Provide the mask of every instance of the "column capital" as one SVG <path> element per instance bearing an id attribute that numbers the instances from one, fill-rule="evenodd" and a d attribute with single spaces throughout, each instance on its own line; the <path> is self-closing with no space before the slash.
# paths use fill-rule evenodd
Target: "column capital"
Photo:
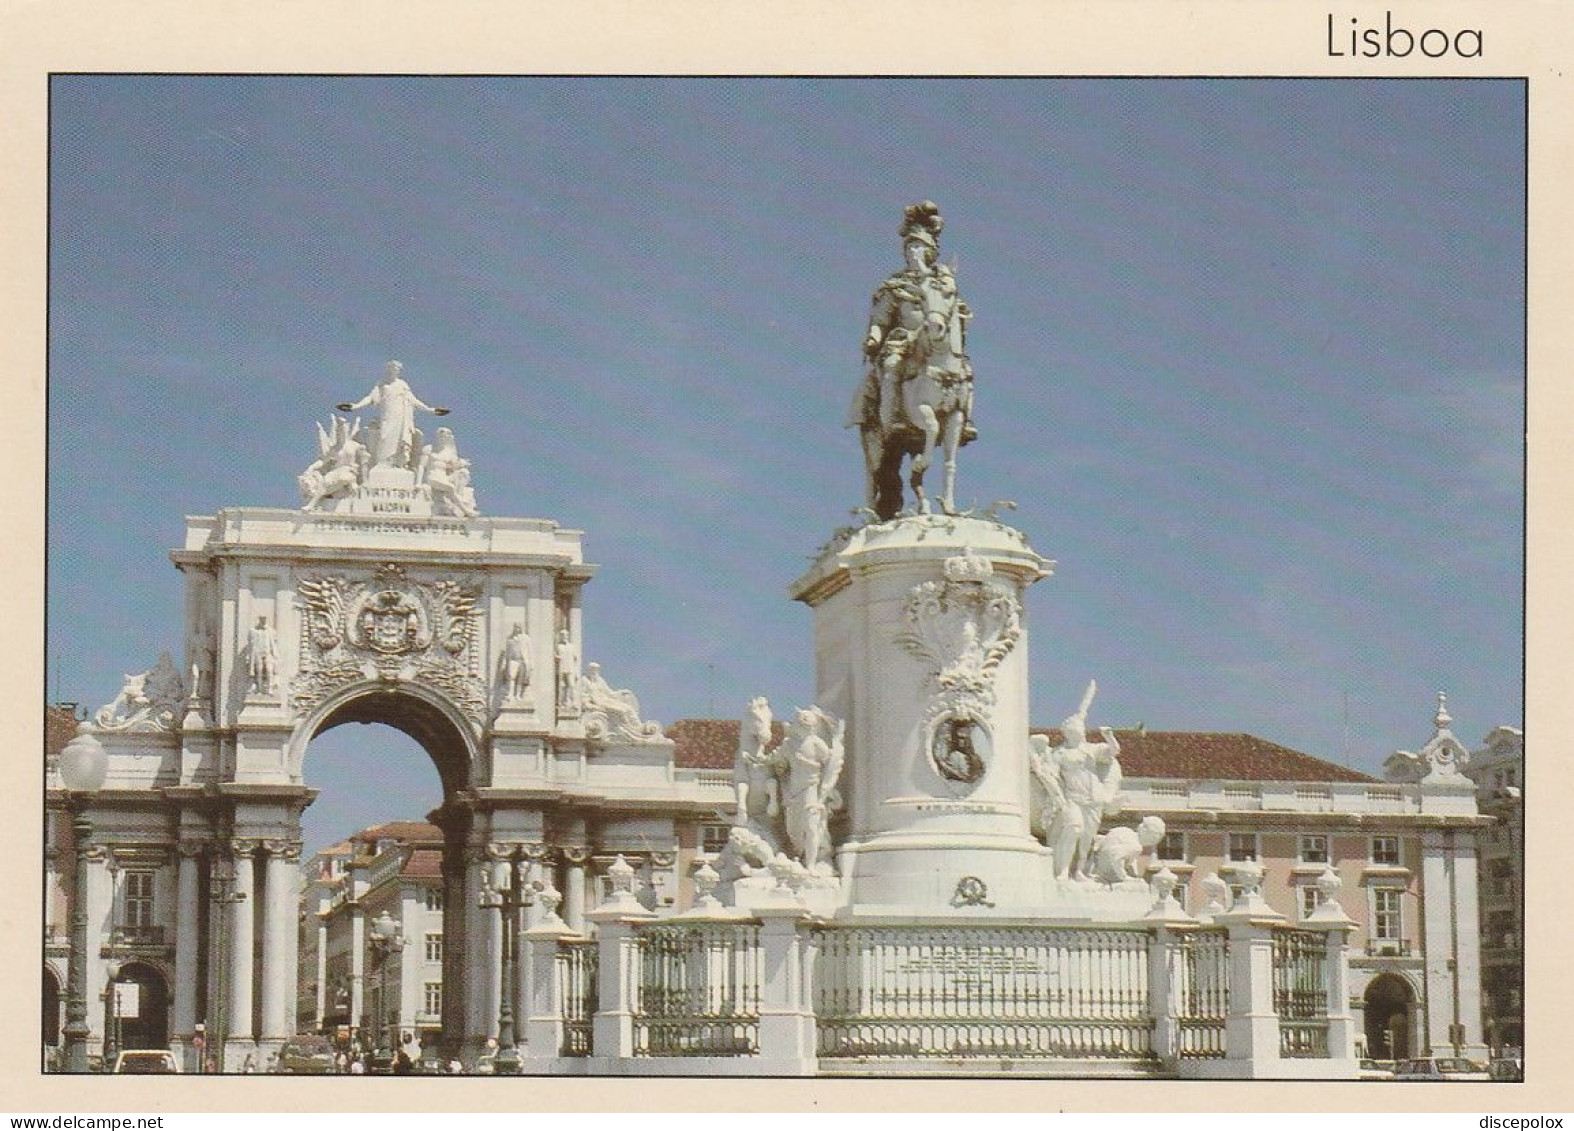
<path id="1" fill-rule="evenodd" d="M 262 847 L 274 858 L 293 862 L 300 858 L 303 846 L 301 841 L 290 839 L 270 839 L 262 841 Z"/>
<path id="2" fill-rule="evenodd" d="M 576 867 L 584 867 L 591 859 L 592 852 L 591 847 L 580 845 L 562 846 L 558 850 L 565 862 Z"/>
<path id="3" fill-rule="evenodd" d="M 227 844 L 227 854 L 236 857 L 248 857 L 253 855 L 263 847 L 264 842 L 261 838 L 243 837 L 232 837 Z"/>

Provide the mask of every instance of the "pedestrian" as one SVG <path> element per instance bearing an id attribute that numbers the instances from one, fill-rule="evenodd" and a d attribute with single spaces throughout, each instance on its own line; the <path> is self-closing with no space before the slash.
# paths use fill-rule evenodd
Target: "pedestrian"
<path id="1" fill-rule="evenodd" d="M 463 1067 L 461 1061 L 457 1059 L 453 1059 L 448 1062 L 447 1070 L 449 1075 L 459 1075 L 463 1074 Z"/>
<path id="2" fill-rule="evenodd" d="M 357 1057 L 349 1063 L 349 1073 L 353 1075 L 362 1075 L 366 1072 L 364 1061 L 359 1057 Z"/>

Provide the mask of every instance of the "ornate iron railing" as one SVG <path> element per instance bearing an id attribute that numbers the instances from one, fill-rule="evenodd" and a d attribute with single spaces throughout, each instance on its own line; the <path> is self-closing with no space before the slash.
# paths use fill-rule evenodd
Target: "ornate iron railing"
<path id="1" fill-rule="evenodd" d="M 1327 986 L 1327 937 L 1325 933 L 1294 928 L 1276 928 L 1273 933 L 1273 1003 L 1280 1020 L 1280 1055 L 1287 1058 L 1326 1057 L 1328 1053 Z"/>
<path id="2" fill-rule="evenodd" d="M 633 1022 L 635 1056 L 744 1056 L 757 1054 L 763 963 L 758 923 L 681 923 L 639 927 L 637 933 L 639 979 Z"/>
<path id="3" fill-rule="evenodd" d="M 814 1001 L 820 1057 L 1000 1057 L 1152 1059 L 1153 1020 L 1148 1000 L 1148 932 L 1138 929 L 936 926 L 845 927 L 828 925 L 816 929 Z"/>
<path id="4" fill-rule="evenodd" d="M 1223 928 L 1200 928 L 1177 933 L 1176 940 L 1178 955 L 1175 992 L 1178 1005 L 1178 1055 L 1184 1059 L 1223 1058 L 1226 1054 L 1226 1021 L 1230 1004 L 1228 934 Z"/>
<path id="5" fill-rule="evenodd" d="M 558 981 L 562 1006 L 563 1031 L 560 1055 L 566 1057 L 585 1057 L 593 1054 L 593 1018 L 598 1006 L 598 945 L 595 939 L 561 940 L 555 959 L 555 975 Z"/>

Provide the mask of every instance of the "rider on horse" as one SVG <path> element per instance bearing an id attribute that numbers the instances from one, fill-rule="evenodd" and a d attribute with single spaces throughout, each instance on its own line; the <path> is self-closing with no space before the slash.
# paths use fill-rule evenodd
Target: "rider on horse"
<path id="1" fill-rule="evenodd" d="M 972 311 L 959 299 L 953 271 L 938 262 L 938 236 L 944 224 L 935 203 L 927 201 L 906 208 L 901 229 L 907 268 L 888 277 L 875 292 L 863 351 L 870 364 L 853 404 L 851 423 L 861 428 L 870 479 L 869 505 L 883 519 L 894 517 L 901 505 L 899 465 L 903 455 L 912 456 L 914 492 L 922 503 L 921 478 L 936 439 L 931 430 L 936 415 L 961 414 L 960 444 L 970 442 L 977 434 L 971 423 L 972 371 L 965 352 L 965 323 Z M 954 450 L 948 450 L 948 468 L 954 467 Z"/>

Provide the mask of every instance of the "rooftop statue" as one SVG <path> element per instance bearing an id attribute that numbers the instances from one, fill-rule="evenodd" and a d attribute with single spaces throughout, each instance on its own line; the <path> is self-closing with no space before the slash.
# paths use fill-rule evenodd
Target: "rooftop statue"
<path id="1" fill-rule="evenodd" d="M 472 518 L 477 516 L 474 491 L 470 484 L 470 461 L 459 457 L 456 443 L 450 428 L 442 427 L 437 430 L 435 444 L 425 446 L 422 451 L 416 477 L 418 483 L 424 483 L 430 488 L 434 503 L 442 507 L 444 512 Z"/>
<path id="2" fill-rule="evenodd" d="M 439 416 L 447 415 L 450 410 L 427 405 L 418 398 L 402 376 L 402 364 L 397 361 L 388 361 L 382 381 L 357 402 L 337 405 L 340 412 L 352 412 L 364 407 L 376 405 L 379 415 L 368 439 L 369 465 L 373 467 L 386 466 L 414 471 L 422 449 L 422 436 L 415 424 L 415 411 L 420 410 Z"/>
<path id="3" fill-rule="evenodd" d="M 328 428 L 318 425 L 318 458 L 297 478 L 305 512 L 327 509 L 338 500 L 356 499 L 364 488 L 410 489 L 424 487 L 435 514 L 473 519 L 478 514 L 468 460 L 460 457 L 452 431 L 438 427 L 433 443 L 427 444 L 415 423 L 417 410 L 445 416 L 450 410 L 425 404 L 403 378 L 401 362 L 389 361 L 382 380 L 361 400 L 336 406 L 344 414 L 372 405 L 377 409 L 377 419 L 363 430 L 361 417 L 333 417 Z"/>
<path id="4" fill-rule="evenodd" d="M 931 505 L 922 484 L 936 447 L 942 447 L 944 480 L 939 500 L 942 511 L 953 514 L 957 449 L 977 436 L 971 422 L 973 374 L 965 349 L 965 325 L 972 312 L 959 297 L 953 270 L 939 263 L 938 237 L 944 225 L 936 204 L 926 201 L 907 207 L 900 230 L 906 267 L 888 277 L 875 292 L 863 352 L 869 365 L 854 401 L 848 426 L 859 426 L 867 474 L 867 505 L 882 521 L 894 518 L 902 508 L 901 464 L 910 458 L 909 481 L 918 513 L 930 513 Z"/>
<path id="5" fill-rule="evenodd" d="M 317 509 L 323 502 L 349 493 L 362 483 L 368 458 L 366 447 L 358 440 L 361 424 L 358 417 L 353 423 L 335 415 L 332 419 L 331 433 L 318 424 L 319 456 L 297 479 L 304 502 L 302 510 L 309 511 Z"/>
<path id="6" fill-rule="evenodd" d="M 660 724 L 652 720 L 642 720 L 638 701 L 633 691 L 613 689 L 603 675 L 599 663 L 591 662 L 586 665 L 586 672 L 580 681 L 578 700 L 585 719 L 586 736 L 599 741 L 641 742 L 661 735 Z"/>

